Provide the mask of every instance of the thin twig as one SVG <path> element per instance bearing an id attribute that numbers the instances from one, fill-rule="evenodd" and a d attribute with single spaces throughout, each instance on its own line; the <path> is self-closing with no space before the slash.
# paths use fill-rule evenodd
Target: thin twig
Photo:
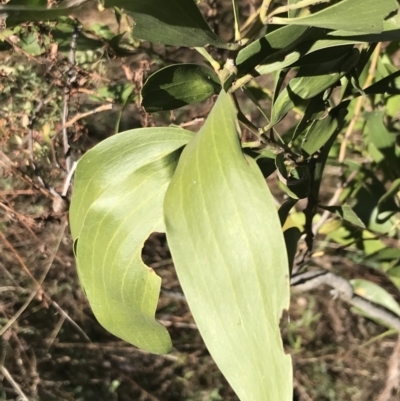
<path id="1" fill-rule="evenodd" d="M 330 200 L 328 204 L 328 206 L 334 206 L 339 200 L 341 195 L 345 188 L 347 188 L 350 183 L 358 173 L 357 171 L 353 171 L 349 176 L 346 181 L 346 182 L 339 186 Z M 312 229 L 315 236 L 317 234 L 319 230 L 329 217 L 331 215 L 331 211 L 325 210 L 322 215 L 320 219 L 317 223 L 314 224 Z"/>
<path id="2" fill-rule="evenodd" d="M 33 279 L 35 283 L 35 288 L 28 297 L 27 299 L 21 307 L 6 324 L 0 331 L 0 336 L 4 334 L 15 322 L 19 317 L 25 310 L 27 308 L 38 292 L 43 287 L 41 287 L 53 263 L 54 259 L 62 240 L 66 228 L 68 223 L 65 218 L 61 227 L 58 236 L 58 240 L 54 252 L 53 252 L 47 265 L 45 268 L 43 273 L 39 280 Z"/>
<path id="3" fill-rule="evenodd" d="M 70 322 L 73 327 L 81 334 L 83 338 L 89 342 L 91 342 L 90 338 L 88 336 L 84 331 L 68 314 L 68 313 L 63 310 L 58 304 L 58 303 L 50 299 L 47 295 L 48 294 L 43 294 L 47 297 L 46 298 L 57 311 L 69 322 Z"/>
<path id="4" fill-rule="evenodd" d="M 106 105 L 101 105 L 90 111 L 82 113 L 78 113 L 72 118 L 63 125 L 56 133 L 53 137 L 52 140 L 54 141 L 55 139 L 59 134 L 61 132 L 65 129 L 70 127 L 74 125 L 75 123 L 81 119 L 86 117 L 103 111 L 110 110 L 113 108 L 113 104 L 104 104 Z"/>
<path id="5" fill-rule="evenodd" d="M 64 89 L 63 111 L 62 118 L 63 148 L 65 159 L 65 167 L 67 172 L 70 172 L 71 162 L 69 151 L 70 149 L 67 128 L 66 124 L 68 119 L 69 107 L 70 93 L 72 84 L 76 81 L 76 73 L 73 69 L 73 67 L 76 63 L 75 57 L 76 51 L 77 39 L 82 26 L 78 25 L 75 25 L 71 40 L 69 57 L 69 61 L 70 65 L 67 71 L 68 78 Z"/>
<path id="6" fill-rule="evenodd" d="M 75 161 L 74 161 L 70 170 L 65 180 L 62 193 L 61 196 L 64 197 L 67 195 L 68 189 L 70 185 L 72 178 L 73 175 L 77 166 L 77 162 Z"/>
<path id="7" fill-rule="evenodd" d="M 0 239 L 2 239 L 6 245 L 11 251 L 14 255 L 22 267 L 25 272 L 32 280 L 36 285 L 40 285 L 39 284 L 34 277 L 28 268 L 19 254 L 12 245 L 7 239 L 5 235 L 0 231 Z"/>
<path id="8" fill-rule="evenodd" d="M 400 385 L 400 336 L 399 336 L 391 356 L 388 363 L 388 370 L 386 382 L 384 390 L 381 393 L 377 401 L 388 401 L 391 399 L 392 395 L 396 390 L 399 395 Z"/>
<path id="9" fill-rule="evenodd" d="M 98 343 L 76 343 L 78 342 L 70 343 L 66 343 L 60 342 L 53 344 L 54 348 L 66 349 L 71 349 L 75 348 L 92 350 L 111 351 L 115 352 L 121 350 L 126 354 L 130 352 L 144 354 L 144 355 L 155 356 L 149 352 L 135 347 L 123 341 L 116 341 L 118 342 Z M 168 354 L 157 355 L 157 357 L 171 361 L 175 362 L 179 361 L 179 357 L 174 355 Z"/>
<path id="10" fill-rule="evenodd" d="M 21 401 L 29 401 L 29 400 L 20 387 L 14 380 L 8 370 L 3 366 L 1 366 L 1 372 L 6 379 L 10 384 L 19 396 Z"/>
<path id="11" fill-rule="evenodd" d="M 46 354 L 48 353 L 61 329 L 66 319 L 67 318 L 63 315 L 61 315 L 60 319 L 59 319 L 51 333 L 49 337 L 49 338 L 46 339 L 47 347 L 45 351 L 42 353 Z"/>

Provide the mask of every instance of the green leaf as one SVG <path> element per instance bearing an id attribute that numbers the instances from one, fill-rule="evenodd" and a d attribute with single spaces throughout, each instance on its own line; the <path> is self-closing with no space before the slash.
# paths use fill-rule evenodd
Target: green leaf
<path id="1" fill-rule="evenodd" d="M 398 198 L 398 194 L 400 190 L 400 177 L 392 182 L 390 187 L 386 193 L 379 198 L 378 205 L 378 211 L 377 220 L 383 222 L 385 221 L 396 213 L 400 211 L 400 208 L 397 203 L 395 199 Z"/>
<path id="2" fill-rule="evenodd" d="M 75 249 L 80 280 L 96 317 L 105 328 L 115 335 L 145 350 L 156 353 L 164 353 L 170 351 L 171 343 L 167 329 L 154 319 L 162 279 L 141 261 L 141 251 L 145 241 L 151 233 L 164 231 L 162 208 L 165 192 L 175 169 L 178 157 L 178 149 L 185 145 L 193 134 L 180 128 L 146 128 L 129 131 L 115 135 L 102 142 L 84 155 L 78 164 L 75 177 L 75 186 L 70 209 L 70 219 L 72 236 L 76 243 Z"/>
<path id="3" fill-rule="evenodd" d="M 142 92 L 142 105 L 148 113 L 163 110 L 170 110 L 179 108 L 188 104 L 198 103 L 207 99 L 221 90 L 219 79 L 215 72 L 206 67 L 193 64 L 176 64 L 160 69 L 149 77 L 143 87 Z"/>
<path id="4" fill-rule="evenodd" d="M 392 13 L 392 14 L 383 20 L 383 31 L 380 33 L 369 33 L 362 35 L 354 35 L 354 32 L 350 32 L 345 30 L 338 30 L 329 32 L 327 36 L 336 37 L 346 37 L 351 40 L 359 41 L 363 42 L 367 42 L 394 41 L 400 40 L 400 7 L 396 13 Z"/>
<path id="5" fill-rule="evenodd" d="M 127 12 L 132 15 L 135 25 L 132 34 L 136 38 L 152 42 L 165 44 L 169 45 L 191 47 L 202 47 L 208 45 L 212 45 L 219 48 L 232 49 L 237 46 L 233 44 L 228 44 L 218 37 L 211 29 L 203 17 L 193 0 L 105 0 L 105 7 L 117 7 L 122 8 Z"/>
<path id="6" fill-rule="evenodd" d="M 310 191 L 311 183 L 311 176 L 309 168 L 307 165 L 293 166 L 287 165 L 285 161 L 284 155 L 281 153 L 276 156 L 275 162 L 277 169 L 279 179 L 284 185 L 284 189 L 289 196 L 294 199 L 300 199 L 305 198 L 309 195 Z"/>
<path id="7" fill-rule="evenodd" d="M 280 221 L 282 227 L 284 226 L 290 211 L 295 205 L 298 201 L 297 199 L 288 198 L 281 206 L 278 211 L 278 213 Z"/>
<path id="8" fill-rule="evenodd" d="M 300 68 L 296 77 L 292 79 L 284 90 L 282 90 L 273 106 L 270 123 L 265 129 L 269 129 L 282 120 L 287 113 L 297 105 L 304 103 L 304 101 L 317 95 L 336 83 L 342 76 L 352 68 L 357 61 L 359 53 L 357 49 L 353 49 L 350 53 L 332 61 L 324 62 L 314 65 L 307 65 Z"/>
<path id="9" fill-rule="evenodd" d="M 400 71 L 396 71 L 388 76 L 376 82 L 370 86 L 364 89 L 365 94 L 400 94 Z"/>
<path id="10" fill-rule="evenodd" d="M 239 397 L 241 401 L 292 401 L 292 372 L 290 356 L 284 354 L 279 327 L 279 320 L 284 309 L 289 305 L 289 273 L 284 239 L 274 201 L 262 175 L 254 160 L 243 155 L 239 141 L 235 108 L 230 98 L 225 92 L 221 92 L 217 102 L 200 131 L 184 150 L 165 198 L 165 217 L 167 237 L 179 279 L 191 310 L 203 338 L 213 358 Z"/>
<path id="11" fill-rule="evenodd" d="M 291 227 L 284 231 L 284 236 L 286 245 L 289 267 L 290 273 L 290 275 L 292 271 L 296 253 L 297 253 L 297 248 L 298 242 L 300 239 L 302 235 L 302 233 L 298 227 Z"/>
<path id="12" fill-rule="evenodd" d="M 70 6 L 68 1 L 64 1 L 57 6 L 50 8 L 46 8 L 47 2 L 41 0 L 39 1 L 28 1 L 18 0 L 16 1 L 11 1 L 4 5 L 0 5 L 0 16 L 5 15 L 7 26 L 12 26 L 23 21 L 40 21 L 53 20 L 63 16 L 68 16 L 72 11 L 76 12 L 87 0 L 76 1 Z"/>
<path id="13" fill-rule="evenodd" d="M 310 15 L 298 18 L 280 18 L 274 17 L 271 22 L 276 24 L 312 26 L 328 29 L 339 30 L 345 30 L 349 32 L 368 34 L 369 33 L 378 33 L 383 31 L 383 20 L 392 12 L 398 10 L 398 3 L 394 0 L 381 0 L 378 2 L 375 0 L 343 0 Z"/>
<path id="14" fill-rule="evenodd" d="M 330 110 L 329 114 L 323 118 L 319 120 L 314 120 L 308 129 L 302 142 L 302 150 L 306 155 L 310 156 L 317 152 L 325 143 L 329 141 L 331 137 L 337 135 L 337 130 L 341 128 L 343 119 L 346 112 L 344 109 L 339 106 L 334 108 Z"/>
<path id="15" fill-rule="evenodd" d="M 353 210 L 350 206 L 346 205 L 340 206 L 324 206 L 320 205 L 319 207 L 332 213 L 338 216 L 342 219 L 356 226 L 360 227 L 364 229 L 365 225 L 362 221 Z"/>
<path id="16" fill-rule="evenodd" d="M 392 176 L 393 174 L 400 175 L 400 171 L 399 160 L 396 153 L 396 132 L 389 132 L 384 123 L 383 120 L 385 116 L 385 110 L 368 112 L 364 114 L 366 125 L 365 133 L 367 134 L 368 142 L 368 149 L 374 160 L 376 162 L 387 172 L 388 176 Z"/>
<path id="17" fill-rule="evenodd" d="M 396 314 L 400 316 L 400 306 L 396 300 L 384 289 L 380 286 L 370 281 L 361 279 L 355 279 L 350 281 L 356 294 L 365 298 L 368 300 L 376 303 L 383 306 Z"/>
<path id="18" fill-rule="evenodd" d="M 286 55 L 294 51 L 296 55 L 290 59 L 291 63 L 295 61 L 300 57 L 300 53 L 296 52 L 298 45 L 307 39 L 312 39 L 322 34 L 320 30 L 311 30 L 306 27 L 298 26 L 285 26 L 272 31 L 261 38 L 251 43 L 239 51 L 235 62 L 240 74 L 244 74 L 250 71 L 256 66 L 264 61 L 269 64 L 288 62 Z"/>
<path id="19" fill-rule="evenodd" d="M 26 32 L 20 36 L 20 40 L 18 44 L 25 52 L 34 56 L 37 56 L 43 53 L 46 49 L 42 48 L 39 42 L 39 34 L 33 31 L 34 32 Z"/>

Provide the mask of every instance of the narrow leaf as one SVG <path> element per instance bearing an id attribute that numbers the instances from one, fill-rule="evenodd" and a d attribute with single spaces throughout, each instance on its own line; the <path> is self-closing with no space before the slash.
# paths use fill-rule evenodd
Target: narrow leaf
<path id="1" fill-rule="evenodd" d="M 327 29 L 340 30 L 344 30 L 356 33 L 378 33 L 383 31 L 383 21 L 390 13 L 398 10 L 398 3 L 394 0 L 381 0 L 378 2 L 375 0 L 343 0 L 310 15 L 298 18 L 278 18 L 274 17 L 271 22 L 276 24 L 313 26 Z"/>
<path id="2" fill-rule="evenodd" d="M 365 225 L 350 206 L 346 205 L 340 206 L 324 206 L 320 205 L 321 208 L 330 212 L 338 216 L 342 219 L 356 226 L 363 228 L 365 228 Z"/>
<path id="3" fill-rule="evenodd" d="M 283 235 L 274 201 L 262 175 L 255 162 L 242 154 L 237 129 L 236 113 L 231 98 L 222 91 L 219 98 L 202 129 L 184 150 L 165 199 L 165 217 L 168 240 L 180 282 L 202 336 L 213 358 L 242 401 L 288 401 L 292 399 L 292 373 L 290 357 L 284 353 L 278 324 L 283 310 L 288 307 L 289 297 L 288 263 Z"/>
<path id="4" fill-rule="evenodd" d="M 347 56 L 342 56 L 335 60 L 321 63 L 314 65 L 307 65 L 300 68 L 296 77 L 291 80 L 288 85 L 279 95 L 273 106 L 270 123 L 266 129 L 270 128 L 277 124 L 293 107 L 317 95 L 336 83 L 342 76 L 352 68 L 357 61 L 359 54 L 357 49 L 353 49 Z"/>
<path id="5" fill-rule="evenodd" d="M 284 226 L 290 211 L 295 205 L 298 201 L 299 200 L 295 199 L 289 198 L 282 204 L 278 211 L 278 213 L 280 221 L 282 227 Z"/>
<path id="6" fill-rule="evenodd" d="M 350 281 L 354 289 L 355 293 L 371 301 L 379 304 L 390 310 L 396 314 L 400 316 L 400 306 L 396 300 L 384 289 L 380 286 L 370 281 L 361 279 L 355 279 Z"/>
<path id="7" fill-rule="evenodd" d="M 148 128 L 129 131 L 110 137 L 85 154 L 78 164 L 75 177 L 75 186 L 70 209 L 70 218 L 72 235 L 75 242 L 75 249 L 80 280 L 96 317 L 105 328 L 115 335 L 145 350 L 156 353 L 164 353 L 170 350 L 171 342 L 166 328 L 154 319 L 162 279 L 151 269 L 144 264 L 141 258 L 141 251 L 145 241 L 151 233 L 164 231 L 162 208 L 165 192 L 175 169 L 178 157 L 178 149 L 185 145 L 192 136 L 190 132 L 176 128 Z"/>
<path id="8" fill-rule="evenodd" d="M 400 71 L 396 71 L 388 76 L 376 82 L 364 90 L 365 94 L 400 94 Z"/>
<path id="9" fill-rule="evenodd" d="M 282 59 L 287 60 L 285 56 L 296 49 L 300 43 L 308 39 L 316 38 L 323 33 L 318 30 L 310 30 L 309 28 L 300 26 L 285 26 L 274 30 L 263 37 L 251 43 L 239 51 L 236 60 L 236 65 L 239 71 L 239 73 L 244 74 L 250 71 L 256 66 L 268 58 L 268 64 L 272 64 L 278 62 L 283 62 Z M 297 58 L 300 57 L 300 53 L 297 53 Z"/>
<path id="10" fill-rule="evenodd" d="M 286 245 L 290 274 L 292 272 L 296 254 L 297 252 L 297 248 L 298 242 L 300 239 L 302 235 L 302 233 L 298 227 L 290 227 L 284 231 L 284 236 Z"/>

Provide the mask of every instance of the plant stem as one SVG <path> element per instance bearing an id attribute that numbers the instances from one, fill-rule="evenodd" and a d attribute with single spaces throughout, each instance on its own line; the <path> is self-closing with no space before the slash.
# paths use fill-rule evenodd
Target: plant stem
<path id="1" fill-rule="evenodd" d="M 234 26 L 235 38 L 235 42 L 240 43 L 241 39 L 241 34 L 239 26 L 239 11 L 238 6 L 236 0 L 232 0 L 233 11 L 234 19 Z"/>
<path id="2" fill-rule="evenodd" d="M 214 59 L 206 50 L 205 48 L 201 47 L 195 47 L 194 49 L 200 54 L 210 63 L 214 70 L 216 72 L 220 71 L 221 67 L 219 62 Z"/>
<path id="3" fill-rule="evenodd" d="M 275 15 L 276 15 L 289 11 L 303 8 L 321 3 L 324 3 L 332 1 L 330 0 L 302 0 L 297 3 L 284 6 L 281 6 L 277 8 L 268 15 L 268 21 L 264 23 L 270 22 L 270 19 Z"/>

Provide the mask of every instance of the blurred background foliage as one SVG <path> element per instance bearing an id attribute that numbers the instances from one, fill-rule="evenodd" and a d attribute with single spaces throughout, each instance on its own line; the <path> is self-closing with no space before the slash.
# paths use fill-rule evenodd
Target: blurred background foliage
<path id="1" fill-rule="evenodd" d="M 18 389 L 30 400 L 91 400 L 97 397 L 110 400 L 175 400 L 196 401 L 237 399 L 208 355 L 181 294 L 165 238 L 161 235 L 151 236 L 143 250 L 143 259 L 164 279 L 157 317 L 170 328 L 175 348 L 168 356 L 152 356 L 118 340 L 97 324 L 79 286 L 74 265 L 71 239 L 61 214 L 54 206 L 57 195 L 63 191 L 65 154 L 62 143 L 63 107 L 68 89 L 68 130 L 71 159 L 75 161 L 90 147 L 116 132 L 143 126 L 174 124 L 197 130 L 212 107 L 211 99 L 172 111 L 145 112 L 140 102 L 140 94 L 144 81 L 152 72 L 169 65 L 182 62 L 206 64 L 195 50 L 141 42 L 131 35 L 132 18 L 118 10 L 100 9 L 96 1 L 89 1 L 75 14 L 58 18 L 57 22 L 42 22 L 39 16 L 27 22 L 10 19 L 0 33 L 0 247 L 0 357 L 1 373 L 0 400 L 24 399 Z M 400 50 L 398 41 L 369 47 L 358 46 L 364 60 L 359 81 L 353 86 L 343 83 L 336 96 L 341 96 L 340 90 L 354 91 L 354 86 L 360 87 L 360 95 L 350 100 L 346 120 L 330 152 L 321 189 L 321 206 L 315 220 L 317 231 L 311 264 L 328 269 L 351 280 L 356 293 L 387 307 L 399 316 L 400 286 L 399 207 L 400 173 L 400 88 L 397 76 L 400 63 Z M 288 323 L 283 330 L 285 346 L 293 356 L 295 379 L 295 400 L 369 400 L 383 397 L 390 355 L 400 357 L 396 333 L 332 298 L 326 290 L 319 289 L 307 294 L 294 294 Z M 269 74 L 253 80 L 247 89 L 260 108 L 239 94 L 243 112 L 257 126 L 263 125 L 263 112 L 270 109 L 279 74 Z M 232 33 L 231 1 L 203 0 L 199 5 L 211 27 L 222 37 L 228 39 Z M 297 150 L 303 145 L 299 136 L 293 135 L 306 110 L 300 106 L 295 108 L 273 129 Z M 279 205 L 287 199 L 288 187 L 273 173 L 267 178 Z M 304 227 L 304 205 L 300 199 L 289 215 L 285 227 Z M 239 1 L 240 19 L 245 21 L 260 2 Z M 383 94 L 373 91 L 390 76 L 391 90 Z M 47 5 L 47 0 L 11 1 L 38 7 Z M 227 50 L 210 49 L 213 59 L 224 60 Z M 77 36 L 73 64 L 70 59 L 74 32 Z M 260 154 L 260 166 L 272 159 L 271 154 Z M 398 400 L 398 393 L 379 400 Z M 299 243 L 299 253 L 305 250 L 305 244 Z"/>

